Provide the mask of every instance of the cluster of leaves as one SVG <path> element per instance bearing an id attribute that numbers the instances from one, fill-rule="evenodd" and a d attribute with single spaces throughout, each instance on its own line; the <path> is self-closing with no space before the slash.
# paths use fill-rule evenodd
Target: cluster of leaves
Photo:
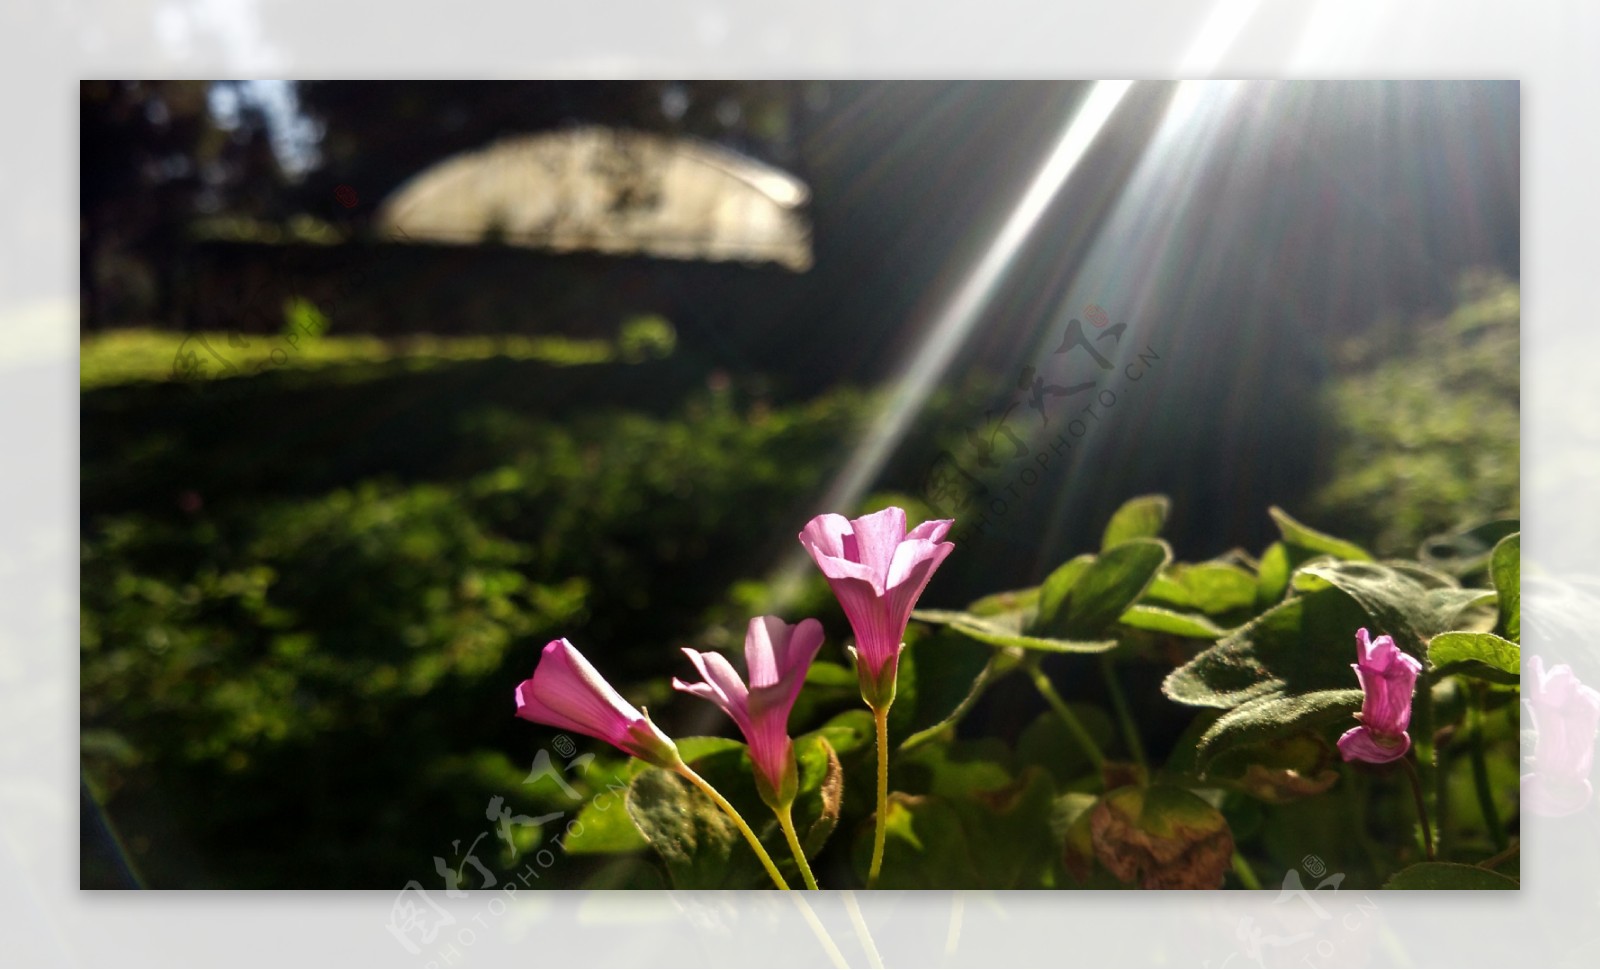
<path id="1" fill-rule="evenodd" d="M 1035 888 L 1057 886 L 1196 888 L 1258 884 L 1246 853 L 1281 863 L 1268 848 L 1313 819 L 1321 824 L 1322 855 L 1343 855 L 1364 881 L 1396 888 L 1511 888 L 1503 859 L 1516 800 L 1516 690 L 1519 668 L 1519 548 L 1515 522 L 1494 522 L 1431 543 L 1459 550 L 1451 572 L 1412 561 L 1377 561 L 1363 549 L 1271 510 L 1282 537 L 1257 558 L 1238 551 L 1207 563 L 1178 563 L 1160 534 L 1169 503 L 1160 495 L 1127 502 L 1110 520 L 1099 552 L 1073 557 L 1035 587 L 988 595 L 960 611 L 922 610 L 915 617 L 939 632 L 912 641 L 902 677 L 882 886 L 893 888 Z M 582 832 L 564 843 L 567 852 L 623 856 L 655 850 L 669 884 L 687 888 L 761 885 L 761 873 L 709 801 L 660 772 L 634 763 L 619 774 L 627 786 L 626 813 L 587 807 Z M 1391 768 L 1339 767 L 1331 740 L 1351 725 L 1363 699 L 1353 674 L 1354 630 L 1388 633 L 1425 665 L 1414 732 L 1442 842 L 1437 860 L 1423 860 L 1405 782 Z M 824 853 L 817 868 L 824 885 L 860 884 L 867 866 L 872 750 L 865 711 L 846 710 L 799 738 L 809 855 L 822 851 L 827 834 L 840 826 L 852 837 Z M 1166 699 L 1200 710 L 1160 764 L 1146 758 L 1134 711 L 1118 685 L 1116 663 L 1142 654 L 1180 659 L 1163 684 Z M 969 712 L 1013 673 L 1025 674 L 1051 706 L 1009 746 L 996 737 L 965 738 L 960 727 Z M 1093 706 L 1068 704 L 1058 695 L 1042 662 L 1063 655 L 1097 659 L 1124 739 L 1123 760 L 1105 757 L 1114 735 L 1113 719 Z M 739 742 L 694 740 L 695 763 L 758 818 L 747 753 Z M 796 710 L 800 722 L 853 693 L 849 670 L 822 662 L 802 694 L 822 703 Z M 1447 810 L 1465 781 L 1478 803 Z M 774 858 L 786 855 L 774 826 L 768 827 Z M 1465 862 L 1492 856 L 1493 867 Z"/>
<path id="2" fill-rule="evenodd" d="M 238 495 L 203 481 L 177 504 L 88 517 L 82 544 L 82 718 L 85 779 L 116 820 L 138 874 L 154 885 L 303 886 L 398 885 L 431 873 L 427 848 L 473 835 L 491 794 L 503 794 L 514 812 L 538 814 L 540 794 L 502 753 L 527 748 L 511 712 L 510 687 L 532 669 L 530 646 L 579 629 L 608 668 L 626 670 L 668 630 L 696 630 L 718 619 L 743 564 L 767 554 L 771 535 L 740 510 L 802 507 L 838 441 L 859 423 L 865 398 L 844 390 L 794 407 L 740 406 L 730 393 L 702 395 L 669 417 L 592 411 L 573 421 L 549 421 L 482 408 L 463 417 L 457 429 L 500 462 L 452 481 L 411 483 L 379 479 L 304 497 L 269 487 L 275 468 L 252 474 L 254 489 Z M 294 848 L 313 842 L 348 865 L 309 873 Z M 821 579 L 801 592 L 815 603 L 827 595 Z M 118 470 L 96 463 L 85 467 L 88 481 Z M 130 455 L 130 475 L 153 460 Z M 211 454 L 251 444 L 224 441 Z M 302 465 L 285 474 L 319 474 Z"/>

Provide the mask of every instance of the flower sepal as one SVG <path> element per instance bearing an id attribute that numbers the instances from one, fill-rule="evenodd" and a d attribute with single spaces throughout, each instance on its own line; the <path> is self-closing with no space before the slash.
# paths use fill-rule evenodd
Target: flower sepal
<path id="1" fill-rule="evenodd" d="M 641 708 L 642 719 L 628 727 L 632 755 L 655 766 L 672 770 L 683 764 L 681 755 L 674 742 L 656 727 L 650 719 L 646 708 Z"/>
<path id="2" fill-rule="evenodd" d="M 868 664 L 863 663 L 855 648 L 847 646 L 847 651 L 855 664 L 862 697 L 868 707 L 875 711 L 886 711 L 892 704 L 896 696 L 897 676 L 899 655 L 897 654 L 885 662 L 875 676 Z"/>
<path id="3" fill-rule="evenodd" d="M 763 802 L 776 812 L 788 812 L 798 794 L 798 767 L 797 758 L 791 741 L 780 787 L 775 790 L 762 771 L 755 772 L 756 787 Z"/>

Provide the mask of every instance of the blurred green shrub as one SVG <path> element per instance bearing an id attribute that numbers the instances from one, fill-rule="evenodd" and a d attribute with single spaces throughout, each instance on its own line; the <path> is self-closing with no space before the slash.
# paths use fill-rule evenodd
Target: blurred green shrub
<path id="1" fill-rule="evenodd" d="M 626 362 L 638 362 L 648 359 L 670 357 L 676 348 L 677 332 L 665 317 L 652 314 L 631 317 L 622 323 L 618 338 L 618 348 L 622 359 Z"/>
<path id="2" fill-rule="evenodd" d="M 1388 555 L 1413 554 L 1423 539 L 1460 523 L 1516 514 L 1519 502 L 1520 301 L 1518 285 L 1496 274 L 1478 273 L 1462 279 L 1456 308 L 1441 320 L 1383 323 L 1341 347 L 1338 375 L 1324 391 L 1335 434 L 1325 485 L 1315 496 L 1314 512 L 1347 534 L 1371 536 L 1374 551 Z"/>

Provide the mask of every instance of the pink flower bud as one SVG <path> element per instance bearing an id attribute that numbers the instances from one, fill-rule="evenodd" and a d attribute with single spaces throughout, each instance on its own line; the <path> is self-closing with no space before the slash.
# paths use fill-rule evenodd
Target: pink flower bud
<path id="1" fill-rule="evenodd" d="M 516 687 L 516 715 L 526 720 L 580 733 L 607 742 L 628 754 L 664 768 L 681 763 L 675 744 L 640 712 L 624 700 L 565 638 L 548 642 L 532 677 Z"/>
<path id="2" fill-rule="evenodd" d="M 1345 733 L 1337 742 L 1345 761 L 1388 763 L 1403 757 L 1412 745 L 1408 733 L 1413 691 L 1422 667 L 1420 661 L 1400 650 L 1389 635 L 1384 635 L 1369 643 L 1369 632 L 1362 628 L 1356 635 L 1359 659 L 1353 666 L 1364 693 L 1362 710 L 1357 716 L 1361 724 Z"/>

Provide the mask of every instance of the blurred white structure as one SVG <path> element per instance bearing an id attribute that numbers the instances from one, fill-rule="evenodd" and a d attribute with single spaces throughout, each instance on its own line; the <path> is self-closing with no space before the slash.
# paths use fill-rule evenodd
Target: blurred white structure
<path id="1" fill-rule="evenodd" d="M 384 202 L 377 216 L 379 231 L 392 237 L 465 244 L 493 241 L 561 252 L 580 251 L 686 259 L 774 262 L 799 272 L 812 264 L 809 224 L 801 210 L 810 193 L 805 184 L 783 171 L 728 150 L 697 140 L 595 126 L 509 139 L 444 160 L 408 180 Z"/>

